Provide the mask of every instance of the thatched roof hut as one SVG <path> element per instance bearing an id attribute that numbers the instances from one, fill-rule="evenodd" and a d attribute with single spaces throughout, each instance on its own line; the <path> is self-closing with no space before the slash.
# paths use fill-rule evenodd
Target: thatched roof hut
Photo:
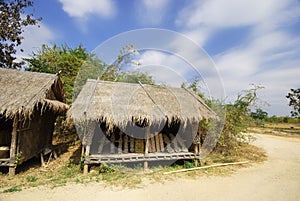
<path id="1" fill-rule="evenodd" d="M 148 157 L 148 153 L 164 153 L 164 161 L 167 155 L 174 151 L 177 152 L 175 157 L 194 158 L 195 154 L 188 152 L 194 137 L 197 135 L 199 122 L 203 119 L 217 118 L 216 114 L 192 91 L 188 89 L 138 84 L 103 81 L 88 79 L 72 106 L 68 112 L 68 117 L 73 119 L 77 128 L 78 133 L 86 150 L 85 159 L 85 164 L 98 163 L 104 161 L 116 162 L 127 161 L 124 157 L 129 157 L 131 161 L 141 160 L 144 161 L 153 160 Z M 147 156 L 143 155 L 140 159 L 137 156 L 133 159 L 127 155 L 112 155 L 112 153 L 136 153 L 147 153 Z M 191 143 L 189 144 L 186 139 L 182 140 L 180 136 L 178 138 L 178 129 L 181 129 L 181 135 L 189 136 Z M 108 142 L 111 144 L 108 151 L 103 150 Z M 144 128 L 146 129 L 132 129 L 132 127 Z M 162 159 L 155 155 L 157 160 Z M 104 137 L 98 133 L 104 133 Z M 172 147 L 169 143 L 173 143 Z"/>
<path id="2" fill-rule="evenodd" d="M 22 71 L 0 68 L 0 84 L 1 88 L 0 103 L 0 114 L 4 115 L 7 117 L 12 117 L 18 114 L 26 117 L 30 117 L 35 107 L 39 106 L 40 107 L 45 108 L 47 107 L 52 109 L 56 112 L 63 112 L 67 110 L 68 106 L 64 104 L 65 98 L 63 86 L 58 76 L 53 74 L 39 73 L 34 72 Z"/>
<path id="3" fill-rule="evenodd" d="M 100 81 L 89 79 L 84 86 L 68 113 L 76 122 L 85 121 L 86 119 L 106 122 L 109 127 L 118 126 L 116 127 L 124 128 L 129 124 L 140 122 L 147 122 L 147 124 L 165 124 L 167 119 L 173 121 L 180 121 L 186 123 L 198 122 L 202 119 L 209 119 L 216 116 L 214 112 L 205 104 L 203 100 L 192 91 L 188 89 L 182 88 L 165 87 L 149 85 L 143 85 L 128 83 L 116 82 Z"/>
<path id="4" fill-rule="evenodd" d="M 19 164 L 37 155 L 45 147 L 52 145 L 52 138 L 54 127 L 54 123 L 57 115 L 66 113 L 68 105 L 64 104 L 65 99 L 65 95 L 62 83 L 58 75 L 31 72 L 0 68 L 0 87 L 1 85 L 0 101 L 0 166 L 10 166 L 10 175 L 15 173 L 14 167 Z"/>

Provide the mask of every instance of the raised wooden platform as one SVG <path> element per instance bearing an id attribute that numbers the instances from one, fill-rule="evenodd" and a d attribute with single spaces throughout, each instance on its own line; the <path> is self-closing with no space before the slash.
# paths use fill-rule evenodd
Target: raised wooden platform
<path id="1" fill-rule="evenodd" d="M 190 152 L 183 152 L 179 153 L 150 153 L 146 154 L 140 153 L 117 154 L 99 155 L 90 155 L 85 158 L 85 164 L 91 164 L 108 163 L 112 163 L 133 162 L 141 162 L 150 161 L 169 160 L 190 159 L 196 159 L 200 156 Z"/>
<path id="2" fill-rule="evenodd" d="M 0 159 L 0 166 L 10 166 L 10 158 L 6 158 L 4 159 Z"/>

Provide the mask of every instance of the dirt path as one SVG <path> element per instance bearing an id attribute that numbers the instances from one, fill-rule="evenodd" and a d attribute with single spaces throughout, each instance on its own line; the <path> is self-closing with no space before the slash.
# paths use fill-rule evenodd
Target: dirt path
<path id="1" fill-rule="evenodd" d="M 163 184 L 160 183 L 150 184 L 143 188 L 137 189 L 127 189 L 123 190 L 103 188 L 103 184 L 95 183 L 84 185 L 73 184 L 62 187 L 51 189 L 44 187 L 29 189 L 14 193 L 1 195 L 2 200 L 28 200 L 32 201 L 37 200 L 81 200 L 106 200 L 111 201 L 120 200 L 124 201 L 143 200 L 172 200 L 176 201 L 191 200 L 300 200 L 300 139 L 279 137 L 264 135 L 256 135 L 257 140 L 254 144 L 263 147 L 267 152 L 269 158 L 267 162 L 247 168 L 239 170 L 236 174 L 226 177 L 200 177 L 194 180 L 190 179 L 182 179 L 174 181 L 168 181 Z"/>

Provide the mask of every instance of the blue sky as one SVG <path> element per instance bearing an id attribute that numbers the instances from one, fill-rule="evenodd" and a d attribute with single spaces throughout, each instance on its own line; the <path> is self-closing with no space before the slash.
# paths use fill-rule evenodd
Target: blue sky
<path id="1" fill-rule="evenodd" d="M 34 0 L 34 15 L 43 18 L 40 28 L 34 27 L 27 27 L 24 33 L 25 40 L 22 45 L 25 52 L 18 56 L 26 57 L 39 48 L 44 44 L 61 44 L 65 43 L 72 47 L 82 44 L 88 51 L 92 51 L 100 44 L 114 36 L 126 31 L 145 28 L 156 28 L 167 29 L 181 33 L 188 37 L 205 50 L 214 62 L 222 80 L 228 102 L 232 101 L 241 90 L 249 88 L 250 83 L 262 84 L 265 88 L 259 94 L 262 99 L 271 105 L 263 108 L 271 115 L 288 115 L 291 109 L 288 105 L 288 101 L 285 97 L 291 88 L 300 88 L 300 4 L 299 0 L 209 0 L 85 0 Z M 154 58 L 164 63 L 164 55 L 154 54 L 148 54 L 148 59 Z"/>

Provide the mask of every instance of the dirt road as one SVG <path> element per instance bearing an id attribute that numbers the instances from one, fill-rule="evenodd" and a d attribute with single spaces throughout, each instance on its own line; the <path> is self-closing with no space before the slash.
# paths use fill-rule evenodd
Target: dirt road
<path id="1" fill-rule="evenodd" d="M 45 200 L 81 200 L 88 200 L 129 201 L 137 200 L 141 201 L 146 200 L 172 200 L 176 201 L 193 200 L 289 200 L 300 200 L 300 139 L 279 137 L 264 135 L 256 135 L 257 140 L 254 144 L 263 148 L 267 151 L 268 157 L 268 161 L 262 164 L 254 165 L 248 168 L 241 169 L 233 175 L 226 177 L 200 177 L 194 180 L 190 179 L 182 179 L 174 181 L 168 181 L 163 184 L 159 183 L 151 184 L 147 185 L 143 188 L 135 189 L 124 189 L 126 190 L 104 188 L 100 183 L 83 185 L 73 184 L 53 189 L 42 187 L 24 190 L 23 191 L 9 194 L 0 195 L 2 200 L 20 200 L 24 201 Z"/>

